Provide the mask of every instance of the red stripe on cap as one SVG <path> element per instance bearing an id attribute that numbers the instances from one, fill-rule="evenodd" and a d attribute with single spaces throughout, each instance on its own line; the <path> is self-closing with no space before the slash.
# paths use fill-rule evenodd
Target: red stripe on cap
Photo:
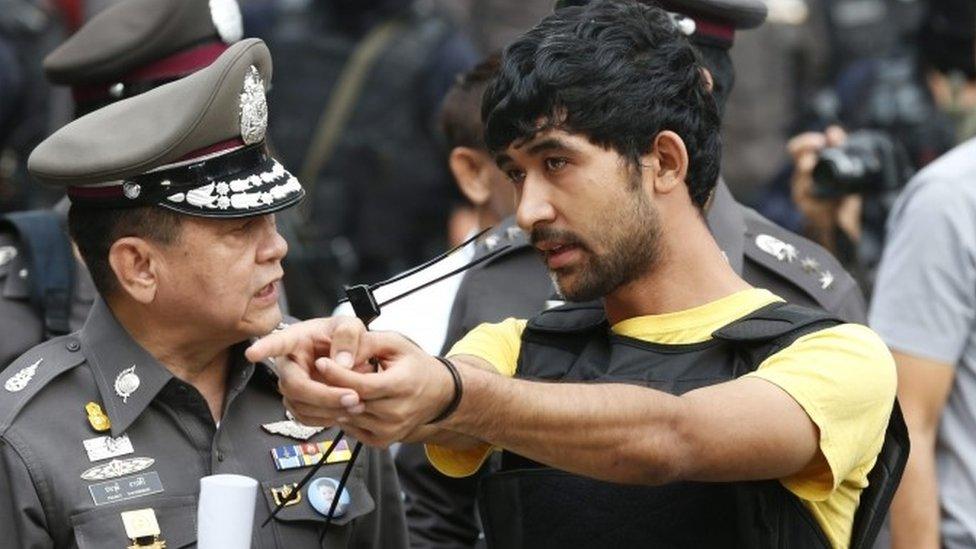
<path id="1" fill-rule="evenodd" d="M 136 82 L 158 80 L 168 78 L 179 78 L 197 71 L 208 66 L 230 47 L 222 42 L 210 42 L 172 55 L 140 67 L 121 78 L 123 82 Z"/>
<path id="2" fill-rule="evenodd" d="M 206 43 L 187 50 L 183 50 L 174 54 L 140 67 L 115 81 L 106 83 L 72 86 L 72 94 L 76 104 L 82 104 L 97 101 L 109 97 L 111 87 L 117 83 L 133 83 L 180 78 L 193 73 L 210 65 L 230 46 L 220 41 Z"/>
<path id="3" fill-rule="evenodd" d="M 115 199 L 123 197 L 123 189 L 121 183 L 117 185 L 98 187 L 68 186 L 67 193 L 70 198 L 95 199 Z"/>
<path id="4" fill-rule="evenodd" d="M 214 144 L 207 147 L 195 150 L 190 152 L 176 160 L 173 163 L 181 162 L 209 155 L 242 147 L 246 144 L 239 136 L 231 139 Z"/>
<path id="5" fill-rule="evenodd" d="M 731 45 L 734 40 L 735 28 L 732 24 L 715 20 L 710 20 L 694 17 L 696 28 L 695 34 L 706 36 L 727 42 Z"/>

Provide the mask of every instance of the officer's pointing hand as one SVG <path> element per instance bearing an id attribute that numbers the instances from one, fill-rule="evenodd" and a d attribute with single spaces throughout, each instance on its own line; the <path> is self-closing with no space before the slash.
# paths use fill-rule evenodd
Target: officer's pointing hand
<path id="1" fill-rule="evenodd" d="M 369 368 L 368 355 L 357 349 L 360 334 L 365 333 L 365 326 L 355 318 L 337 317 L 311 320 L 296 324 L 262 338 L 251 345 L 246 352 L 247 358 L 253 362 L 269 358 L 275 358 L 275 367 L 279 380 L 279 389 L 285 398 L 285 405 L 302 422 L 309 425 L 333 425 L 336 417 L 348 415 L 348 410 L 361 410 L 359 395 L 347 388 L 331 387 L 324 383 L 321 375 L 316 369 L 316 359 L 326 357 L 332 368 Z"/>

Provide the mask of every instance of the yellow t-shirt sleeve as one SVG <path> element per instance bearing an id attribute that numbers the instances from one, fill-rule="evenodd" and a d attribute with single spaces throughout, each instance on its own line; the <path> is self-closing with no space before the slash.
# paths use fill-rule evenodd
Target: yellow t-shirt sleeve
<path id="1" fill-rule="evenodd" d="M 873 465 L 880 450 L 895 397 L 897 377 L 893 358 L 881 339 L 865 325 L 843 324 L 803 336 L 784 349 L 765 360 L 750 376 L 764 379 L 780 387 L 800 405 L 819 429 L 819 447 L 824 459 L 792 476 L 781 480 L 785 487 L 802 499 L 814 502 L 824 501 L 843 485 L 846 491 L 858 491 L 867 485 L 867 474 Z"/>
<path id="2" fill-rule="evenodd" d="M 497 324 L 481 324 L 465 336 L 452 347 L 447 356 L 469 355 L 479 358 L 489 363 L 502 375 L 510 377 L 515 374 L 520 347 L 522 333 L 528 321 L 520 319 L 509 318 Z M 464 450 L 457 450 L 428 443 L 426 447 L 427 457 L 434 467 L 447 476 L 458 478 L 472 475 L 479 469 L 492 450 L 491 446 L 487 444 Z"/>

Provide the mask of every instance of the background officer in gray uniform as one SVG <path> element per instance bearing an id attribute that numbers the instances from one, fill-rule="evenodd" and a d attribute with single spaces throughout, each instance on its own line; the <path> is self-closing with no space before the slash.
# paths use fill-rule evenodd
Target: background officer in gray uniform
<path id="1" fill-rule="evenodd" d="M 212 63 L 229 45 L 242 37 L 241 16 L 235 0 L 212 2 L 205 0 L 124 0 L 102 11 L 44 59 L 44 70 L 50 82 L 71 87 L 78 116 L 123 98 L 133 96 L 196 71 Z M 74 258 L 64 226 L 68 203 L 62 201 L 54 209 L 12 213 L 0 220 L 0 334 L 0 370 L 29 348 L 49 338 L 79 329 L 85 320 L 96 293 L 84 264 Z"/>
<path id="2" fill-rule="evenodd" d="M 766 288 L 790 302 L 824 309 L 849 322 L 866 322 L 865 301 L 855 281 L 823 247 L 778 226 L 736 201 L 721 178 L 706 209 L 709 227 L 735 271 L 753 286 Z M 443 355 L 459 338 L 483 322 L 498 322 L 508 317 L 527 318 L 555 303 L 545 268 L 523 232 L 508 218 L 480 243 L 479 256 L 509 244 L 510 249 L 465 273 L 453 304 Z M 475 490 L 481 474 L 455 480 L 440 474 L 429 464 L 421 444 L 403 444 L 396 457 L 397 467 L 406 495 L 406 507 L 412 547 L 469 547 L 476 543 L 480 531 L 475 516 Z M 682 26 L 703 59 L 713 78 L 713 91 L 721 111 L 735 79 L 729 53 L 735 30 L 757 27 L 766 19 L 766 7 L 760 0 L 666 0 L 660 4 L 678 15 L 675 23 Z"/>
<path id="3" fill-rule="evenodd" d="M 123 547 L 135 543 L 130 518 L 159 527 L 146 535 L 180 548 L 194 542 L 199 478 L 216 473 L 241 473 L 259 480 L 260 492 L 252 541 L 255 547 L 405 546 L 405 533 L 398 485 L 389 453 L 368 449 L 356 462 L 331 529 L 320 541 L 328 510 L 320 495 L 306 490 L 265 529 L 259 526 L 336 435 L 335 430 L 311 429 L 287 419 L 271 366 L 246 362 L 242 350 L 248 339 L 272 331 L 282 318 L 277 299 L 287 245 L 276 230 L 273 213 L 298 203 L 305 193 L 298 181 L 269 154 L 264 139 L 267 120 L 265 93 L 272 71 L 270 53 L 260 39 L 237 42 L 205 70 L 77 119 L 47 139 L 32 154 L 28 167 L 38 182 L 66 186 L 72 202 L 68 225 L 100 295 L 81 331 L 51 340 L 23 354 L 0 378 L 0 527 L 6 547 Z M 336 481 L 350 456 L 351 440 L 317 476 Z"/>

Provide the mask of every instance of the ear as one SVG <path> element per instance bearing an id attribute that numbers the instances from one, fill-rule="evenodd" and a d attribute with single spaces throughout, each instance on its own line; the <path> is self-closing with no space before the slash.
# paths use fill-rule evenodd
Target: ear
<path id="1" fill-rule="evenodd" d="M 701 72 L 704 79 L 705 79 L 707 91 L 712 92 L 714 89 L 714 82 L 713 77 L 710 71 L 706 67 L 701 67 Z"/>
<path id="2" fill-rule="evenodd" d="M 487 164 L 493 162 L 486 154 L 476 149 L 468 147 L 455 147 L 451 152 L 449 158 L 449 166 L 461 192 L 471 203 L 477 207 L 483 206 L 489 199 L 491 195 L 491 182 L 486 172 L 486 168 L 492 167 Z"/>
<path id="3" fill-rule="evenodd" d="M 134 237 L 125 237 L 115 241 L 109 251 L 109 263 L 116 276 L 117 281 L 121 291 L 126 293 L 138 302 L 144 304 L 150 303 L 154 300 L 158 287 L 158 271 L 160 259 L 154 246 L 142 238 Z"/>
<path id="4" fill-rule="evenodd" d="M 681 137 L 672 131 L 666 130 L 658 133 L 654 140 L 653 148 L 650 154 L 650 164 L 656 171 L 653 184 L 655 192 L 663 194 L 669 193 L 679 186 L 683 186 L 687 173 L 689 159 L 686 147 Z M 645 160 L 644 165 L 649 164 Z"/>

